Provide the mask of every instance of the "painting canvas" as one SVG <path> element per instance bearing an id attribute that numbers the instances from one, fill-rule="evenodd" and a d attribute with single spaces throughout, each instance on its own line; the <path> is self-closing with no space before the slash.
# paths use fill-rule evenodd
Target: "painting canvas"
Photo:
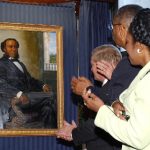
<path id="1" fill-rule="evenodd" d="M 19 59 L 26 67 L 31 76 L 38 80 L 42 81 L 44 83 L 48 84 L 50 88 L 50 94 L 48 95 L 50 99 L 51 108 L 53 108 L 53 113 L 50 113 L 49 116 L 52 120 L 46 129 L 41 121 L 39 121 L 38 113 L 32 111 L 34 108 L 31 107 L 31 112 L 27 113 L 24 112 L 18 103 L 18 98 L 14 97 L 10 98 L 10 109 L 12 109 L 15 115 L 8 121 L 4 124 L 0 123 L 0 135 L 17 135 L 54 135 L 58 129 L 62 126 L 63 115 L 64 111 L 63 104 L 64 99 L 63 70 L 63 40 L 62 36 L 63 32 L 63 28 L 60 26 L 35 25 L 31 24 L 20 24 L 0 23 L 0 42 L 2 43 L 4 40 L 9 38 L 18 40 L 19 46 L 18 51 L 19 55 Z M 39 91 L 37 95 L 36 91 L 29 94 L 33 96 L 37 96 L 39 100 L 43 92 Z M 1 50 L 0 57 L 3 57 L 4 54 Z"/>

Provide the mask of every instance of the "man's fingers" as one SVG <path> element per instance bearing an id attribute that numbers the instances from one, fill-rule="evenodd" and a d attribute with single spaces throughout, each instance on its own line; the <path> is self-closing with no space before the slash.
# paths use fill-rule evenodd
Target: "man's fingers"
<path id="1" fill-rule="evenodd" d="M 78 127 L 77 126 L 74 120 L 72 120 L 72 124 L 74 127 Z"/>
<path id="2" fill-rule="evenodd" d="M 109 68 L 115 68 L 114 64 L 109 62 L 107 62 L 103 60 L 101 60 L 101 61 L 96 63 L 97 67 L 101 70 L 107 70 Z"/>
<path id="3" fill-rule="evenodd" d="M 97 96 L 95 94 L 91 93 L 90 92 L 89 97 L 93 100 L 95 100 Z"/>
<path id="4" fill-rule="evenodd" d="M 87 81 L 88 79 L 84 77 L 79 77 L 78 80 L 81 81 Z"/>
<path id="5" fill-rule="evenodd" d="M 72 78 L 72 81 L 77 79 L 74 75 Z"/>
<path id="6" fill-rule="evenodd" d="M 94 94 L 90 93 L 87 91 L 85 95 L 83 97 L 84 101 L 84 105 L 87 106 L 89 102 L 89 101 L 93 100 Z"/>
<path id="7" fill-rule="evenodd" d="M 75 77 L 73 77 L 71 81 L 71 85 L 73 85 L 77 83 L 78 79 Z"/>
<path id="8" fill-rule="evenodd" d="M 72 81 L 71 84 L 71 86 L 75 86 L 77 83 L 77 81 Z"/>
<path id="9" fill-rule="evenodd" d="M 103 67 L 105 66 L 106 67 L 110 66 L 110 63 L 104 60 L 101 60 L 100 63 Z"/>
<path id="10" fill-rule="evenodd" d="M 66 126 L 71 125 L 66 121 L 64 119 L 63 125 Z"/>

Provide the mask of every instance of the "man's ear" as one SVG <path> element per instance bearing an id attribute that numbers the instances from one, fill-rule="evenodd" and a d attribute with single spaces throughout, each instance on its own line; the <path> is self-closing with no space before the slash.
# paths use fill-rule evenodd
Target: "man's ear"
<path id="1" fill-rule="evenodd" d="M 126 27 L 124 25 L 120 25 L 119 28 L 119 33 L 122 40 L 125 45 L 126 38 L 127 32 L 127 31 Z"/>
<path id="2" fill-rule="evenodd" d="M 6 49 L 4 47 L 2 51 L 3 52 L 5 53 Z"/>

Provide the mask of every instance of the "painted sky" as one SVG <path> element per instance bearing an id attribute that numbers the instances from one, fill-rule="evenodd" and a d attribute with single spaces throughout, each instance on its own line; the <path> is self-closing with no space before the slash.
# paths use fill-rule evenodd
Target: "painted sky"
<path id="1" fill-rule="evenodd" d="M 50 56 L 52 54 L 56 54 L 56 32 L 50 32 Z"/>

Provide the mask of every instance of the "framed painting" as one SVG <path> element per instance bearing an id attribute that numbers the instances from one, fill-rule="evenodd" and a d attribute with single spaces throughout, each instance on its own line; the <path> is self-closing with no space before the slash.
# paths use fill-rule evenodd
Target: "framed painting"
<path id="1" fill-rule="evenodd" d="M 62 125 L 63 124 L 64 108 L 64 93 L 63 70 L 63 26 L 52 26 L 37 24 L 39 25 L 31 24 L 9 23 L 0 23 L 0 40 L 1 44 L 0 61 L 0 80 L 1 84 L 0 93 L 0 136 L 42 136 L 53 136 Z M 8 54 L 9 49 L 13 52 L 13 47 L 15 52 L 17 48 L 17 51 L 19 60 L 17 60 L 23 69 L 23 72 Z M 28 102 L 24 104 L 22 98 L 24 99 L 24 95 L 28 100 Z M 16 42 L 16 46 L 11 45 L 12 40 Z M 45 91 L 45 84 L 49 90 Z M 19 71 L 13 71 L 16 69 Z M 23 83 L 21 86 L 21 82 Z"/>

